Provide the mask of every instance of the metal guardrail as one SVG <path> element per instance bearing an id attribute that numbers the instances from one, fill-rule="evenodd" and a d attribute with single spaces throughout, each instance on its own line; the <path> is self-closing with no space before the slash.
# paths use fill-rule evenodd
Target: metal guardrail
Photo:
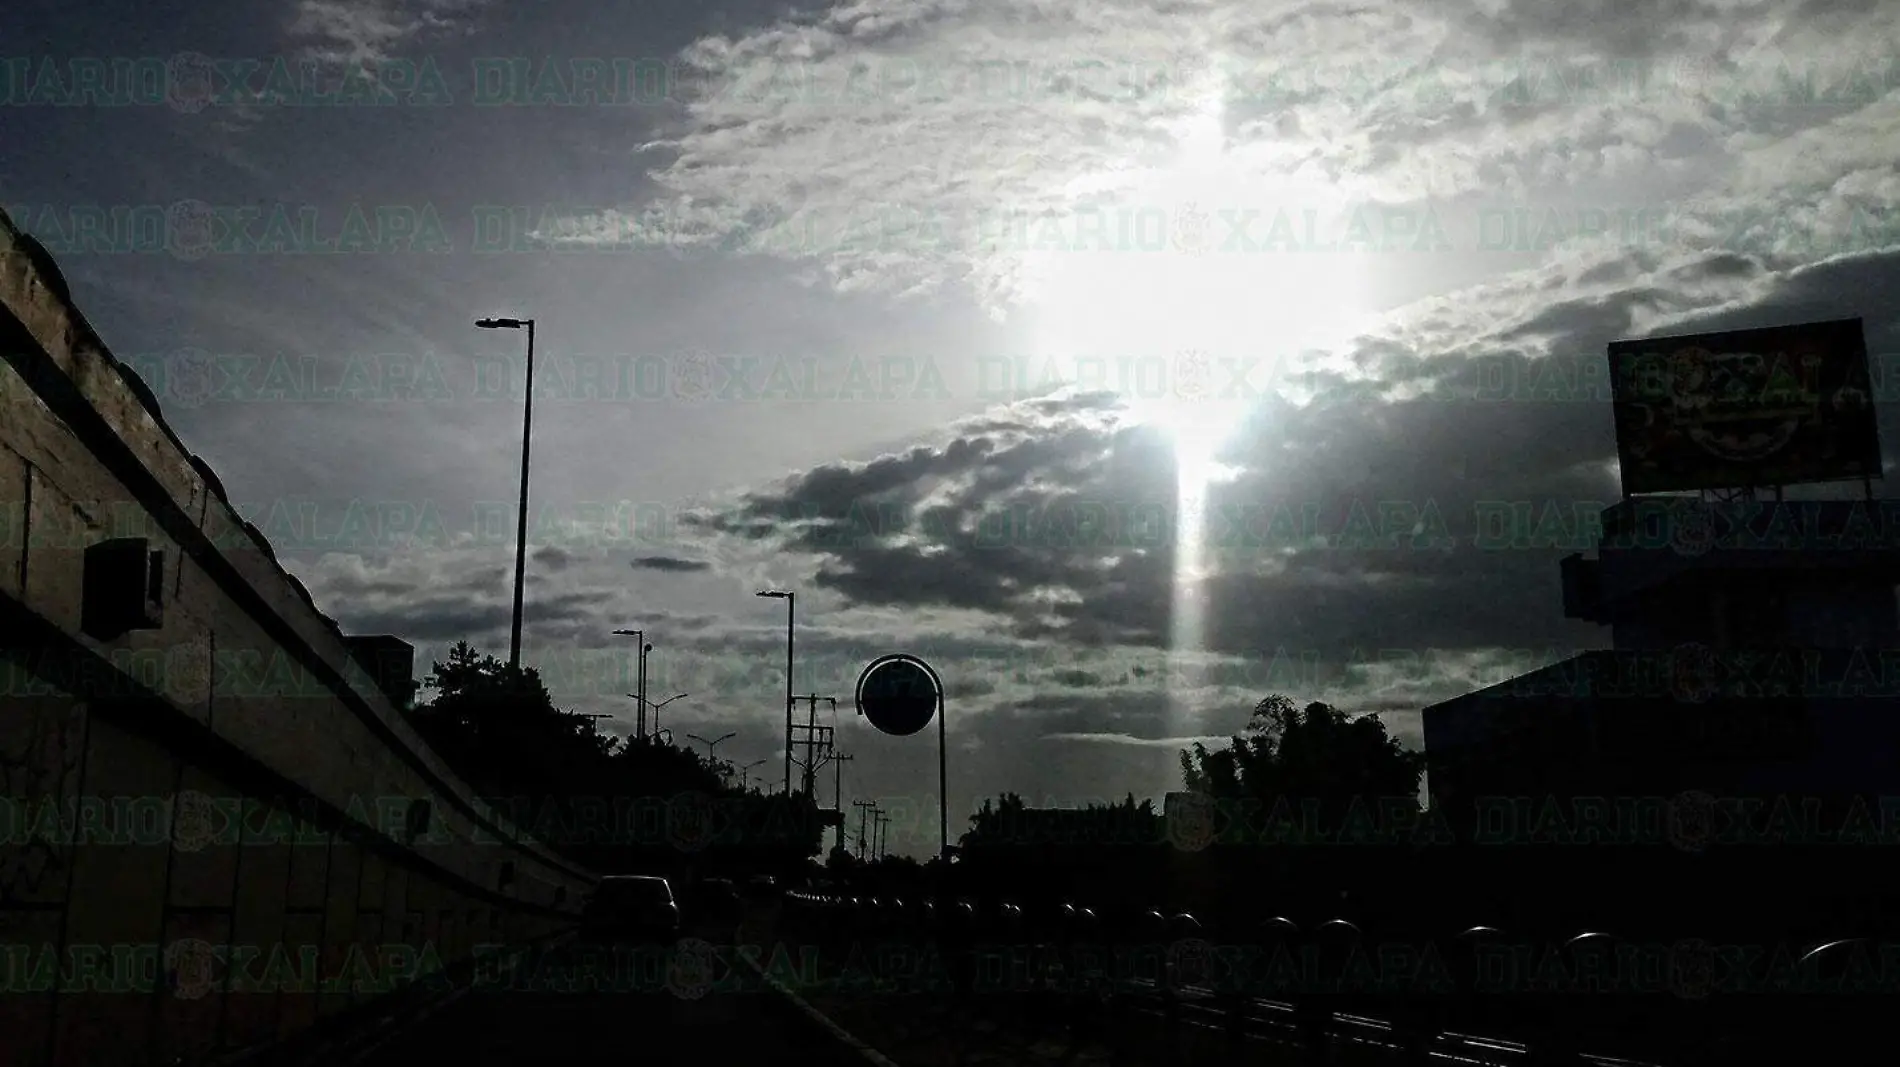
<path id="1" fill-rule="evenodd" d="M 1188 985 L 1171 996 L 1165 989 L 1138 980 L 1132 994 L 1148 1002 L 1138 1010 L 1178 1025 L 1221 1031 L 1294 1045 L 1303 1044 L 1297 1003 L 1253 997 L 1230 1007 L 1219 1004 L 1216 991 Z M 1423 1057 L 1498 1067 L 1515 1067 L 1533 1059 L 1531 1045 L 1507 1038 L 1442 1030 L 1431 1036 Z M 1412 1055 L 1413 1050 L 1397 1038 L 1392 1022 L 1371 1016 L 1335 1011 L 1327 1022 L 1329 1038 L 1376 1049 L 1398 1056 Z M 1660 1067 L 1650 1062 L 1584 1052 L 1575 1054 L 1574 1061 L 1599 1067 Z"/>
<path id="2" fill-rule="evenodd" d="M 1317 960 L 1322 984 L 1247 988 L 1245 983 L 1197 982 L 1169 959 L 1169 949 L 1197 948 L 1205 965 L 1209 933 L 1191 916 L 1150 913 L 1135 923 L 1104 923 L 1082 909 L 1064 908 L 1067 919 L 1031 918 L 1014 906 L 957 901 L 954 916 L 930 903 L 794 891 L 784 895 L 796 928 L 816 941 L 886 937 L 895 940 L 931 939 L 959 962 L 951 967 L 967 982 L 977 955 L 1054 949 L 1072 965 L 1066 990 L 1035 986 L 1026 992 L 1144 1012 L 1175 1024 L 1315 1047 L 1334 1040 L 1379 1047 L 1414 1063 L 1457 1061 L 1500 1065 L 1559 1063 L 1605 1067 L 1729 1064 L 1766 1056 L 1766 1062 L 1796 1062 L 1821 1054 L 1831 1064 L 1880 1062 L 1878 1022 L 1900 994 L 1900 953 L 1861 939 L 1831 940 L 1783 952 L 1791 965 L 1776 992 L 1745 982 L 1723 986 L 1725 962 L 1699 941 L 1667 946 L 1690 954 L 1661 961 L 1671 969 L 1659 987 L 1637 989 L 1623 970 L 1643 947 L 1594 931 L 1570 939 L 1559 950 L 1572 964 L 1610 966 L 1609 982 L 1596 986 L 1601 995 L 1548 985 L 1537 989 L 1481 980 L 1473 960 L 1517 948 L 1492 927 L 1475 927 L 1450 940 L 1454 987 L 1427 992 L 1342 981 L 1339 961 L 1355 952 L 1377 960 L 1381 944 L 1347 921 L 1335 920 L 1302 929 L 1284 919 L 1268 920 L 1237 944 L 1287 950 L 1305 966 Z M 1146 978 L 1115 972 L 1102 984 L 1101 956 L 1104 949 L 1141 952 Z M 1097 997 L 1075 997 L 1086 985 Z"/>

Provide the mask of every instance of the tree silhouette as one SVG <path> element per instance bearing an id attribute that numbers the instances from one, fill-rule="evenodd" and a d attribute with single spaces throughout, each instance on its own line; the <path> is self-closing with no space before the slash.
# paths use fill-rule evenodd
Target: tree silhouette
<path id="1" fill-rule="evenodd" d="M 1218 898 L 1215 909 L 1232 915 L 1256 903 L 1234 887 L 1274 885 L 1282 905 L 1310 913 L 1349 912 L 1363 920 L 1370 910 L 1390 911 L 1401 904 L 1393 899 L 1373 900 L 1383 888 L 1414 881 L 1399 870 L 1416 862 L 1417 850 L 1405 846 L 1416 844 L 1418 797 L 1425 756 L 1404 749 L 1375 715 L 1354 716 L 1318 701 L 1299 708 L 1291 698 L 1277 693 L 1257 703 L 1243 732 L 1215 752 L 1198 743 L 1180 756 L 1186 790 L 1223 802 L 1222 845 L 1177 861 L 1178 882 L 1191 883 L 1190 894 Z M 1303 847 L 1338 843 L 1369 847 Z"/>
<path id="2" fill-rule="evenodd" d="M 596 730 L 593 718 L 559 709 L 535 669 L 515 669 L 458 641 L 424 682 L 435 698 L 410 712 L 410 719 L 427 742 L 494 807 L 531 836 L 601 872 L 662 873 L 686 868 L 732 872 L 793 870 L 820 851 L 823 831 L 815 804 L 806 797 L 769 796 L 732 787 L 730 765 L 654 737 L 618 741 Z"/>
<path id="3" fill-rule="evenodd" d="M 1029 806 L 1019 794 L 1007 793 L 985 803 L 970 817 L 971 829 L 959 838 L 960 862 L 955 866 L 959 893 L 1007 892 L 1024 903 L 1045 906 L 1066 901 L 1119 909 L 1152 896 L 1165 874 L 1165 823 L 1150 800 L 1137 802 L 1131 793 L 1118 803 L 1093 802 L 1077 807 L 1040 808 Z"/>
<path id="4" fill-rule="evenodd" d="M 411 717 L 426 739 L 479 789 L 487 794 L 550 796 L 554 786 L 578 768 L 585 770 L 614 750 L 615 740 L 598 732 L 592 719 L 560 710 L 535 669 L 513 668 L 492 656 L 481 656 L 466 642 L 458 642 L 425 680 L 424 688 L 435 693 L 434 699 L 416 708 Z"/>
<path id="5" fill-rule="evenodd" d="M 1329 811 L 1356 798 L 1416 796 L 1424 769 L 1424 754 L 1407 750 L 1389 735 L 1383 722 L 1373 715 L 1354 716 L 1317 701 L 1300 710 L 1290 698 L 1276 693 L 1257 704 L 1243 734 L 1232 737 L 1229 747 L 1211 752 L 1199 742 L 1180 755 L 1184 784 L 1189 791 L 1217 797 L 1248 798 L 1269 802 L 1283 799 L 1318 800 Z"/>

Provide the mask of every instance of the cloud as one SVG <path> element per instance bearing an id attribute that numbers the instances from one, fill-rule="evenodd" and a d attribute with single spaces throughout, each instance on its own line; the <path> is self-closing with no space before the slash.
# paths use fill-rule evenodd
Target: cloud
<path id="1" fill-rule="evenodd" d="M 573 562 L 573 554 L 558 546 L 544 546 L 533 551 L 533 558 L 538 567 L 557 572 L 564 569 Z"/>
<path id="2" fill-rule="evenodd" d="M 1177 750 L 1187 749 L 1196 744 L 1212 746 L 1223 745 L 1230 739 L 1226 736 L 1142 738 L 1110 733 L 1060 733 L 1043 735 L 1041 740 L 1150 747 Z"/>
<path id="3" fill-rule="evenodd" d="M 336 66 L 359 66 L 388 63 L 406 46 L 467 29 L 467 18 L 487 5 L 488 0 L 297 0 L 288 33 L 303 44 L 305 57 Z"/>
<path id="4" fill-rule="evenodd" d="M 1753 6 L 1692 2 L 1666 5 L 1636 27 L 1585 4 L 1557 13 L 1520 4 L 1369 7 L 1340 0 L 1285 6 L 1226 2 L 1057 8 L 1035 5 L 1031 17 L 1004 17 L 984 6 L 898 0 L 842 6 L 739 35 L 704 37 L 680 55 L 686 110 L 677 130 L 651 146 L 673 153 L 640 203 L 585 216 L 552 238 L 575 245 L 628 242 L 771 256 L 811 264 L 839 290 L 912 294 L 965 284 L 999 309 L 1023 299 L 1045 225 L 1074 238 L 1076 223 L 1104 205 L 1163 207 L 1170 239 L 1192 224 L 1190 205 L 1156 203 L 1147 175 L 1180 159 L 1198 137 L 1213 139 L 1233 176 L 1222 197 L 1247 187 L 1271 190 L 1268 207 L 1336 211 L 1340 204 L 1479 206 L 1615 218 L 1619 207 L 1684 220 L 1666 241 L 1721 242 L 1738 206 L 1761 208 L 1763 186 L 1778 191 L 1796 229 L 1831 226 L 1828 212 L 1871 199 L 1889 164 L 1877 149 L 1900 130 L 1883 43 L 1900 27 L 1900 16 L 1877 5 L 1819 6 L 1801 19 L 1752 18 Z M 1831 188 L 1849 172 L 1866 175 L 1860 187 Z M 1242 204 L 1199 204 L 1202 216 Z"/>
<path id="5" fill-rule="evenodd" d="M 1208 652 L 1254 658 L 1285 650 L 1343 663 L 1363 651 L 1411 650 L 1417 657 L 1582 647 L 1606 636 L 1563 617 L 1557 565 L 1562 556 L 1595 548 L 1597 514 L 1618 498 L 1604 346 L 1622 337 L 1865 314 L 1874 350 L 1897 350 L 1900 322 L 1882 288 L 1900 255 L 1882 252 L 1772 272 L 1744 256 L 1712 255 L 1635 265 L 1619 285 L 1536 302 L 1534 280 L 1521 279 L 1416 311 L 1410 321 L 1309 360 L 1286 378 L 1312 394 L 1303 404 L 1276 395 L 1262 400 L 1223 451 L 1232 476 L 1209 487 L 1191 573 L 1172 442 L 1111 394 L 1079 394 L 1010 406 L 955 425 L 935 441 L 861 463 L 829 463 L 693 520 L 708 531 L 812 560 L 812 583 L 859 607 L 932 607 L 992 617 L 1017 639 L 1077 647 L 1177 649 L 1185 623 Z M 1049 685 L 1100 687 L 1097 674 L 1074 669 L 1046 675 Z"/>
<path id="6" fill-rule="evenodd" d="M 635 559 L 632 564 L 635 568 L 667 572 L 703 572 L 711 569 L 711 564 L 704 561 L 692 560 L 666 556 L 648 556 Z"/>

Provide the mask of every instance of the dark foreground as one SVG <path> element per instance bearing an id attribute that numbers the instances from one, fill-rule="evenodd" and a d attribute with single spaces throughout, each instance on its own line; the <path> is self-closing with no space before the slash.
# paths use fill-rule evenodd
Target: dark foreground
<path id="1" fill-rule="evenodd" d="M 770 991 L 726 948 L 689 938 L 679 948 L 632 951 L 567 946 L 535 957 L 510 976 L 488 976 L 472 991 L 376 1050 L 368 1067 L 405 1067 L 440 1062 L 465 1067 L 530 1067 L 541 1064 L 638 1063 L 645 1067 L 769 1062 L 779 1067 L 863 1067 L 863 1062 Z"/>

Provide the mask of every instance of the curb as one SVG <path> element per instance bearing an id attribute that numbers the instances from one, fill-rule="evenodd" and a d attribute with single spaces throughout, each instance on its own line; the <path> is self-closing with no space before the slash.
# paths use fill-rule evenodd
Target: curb
<path id="1" fill-rule="evenodd" d="M 787 1000 L 809 1019 L 817 1024 L 833 1037 L 856 1053 L 872 1067 L 899 1067 L 894 1061 L 852 1034 L 810 1004 L 795 992 L 771 976 L 752 958 L 742 953 L 735 953 L 770 988 Z"/>

